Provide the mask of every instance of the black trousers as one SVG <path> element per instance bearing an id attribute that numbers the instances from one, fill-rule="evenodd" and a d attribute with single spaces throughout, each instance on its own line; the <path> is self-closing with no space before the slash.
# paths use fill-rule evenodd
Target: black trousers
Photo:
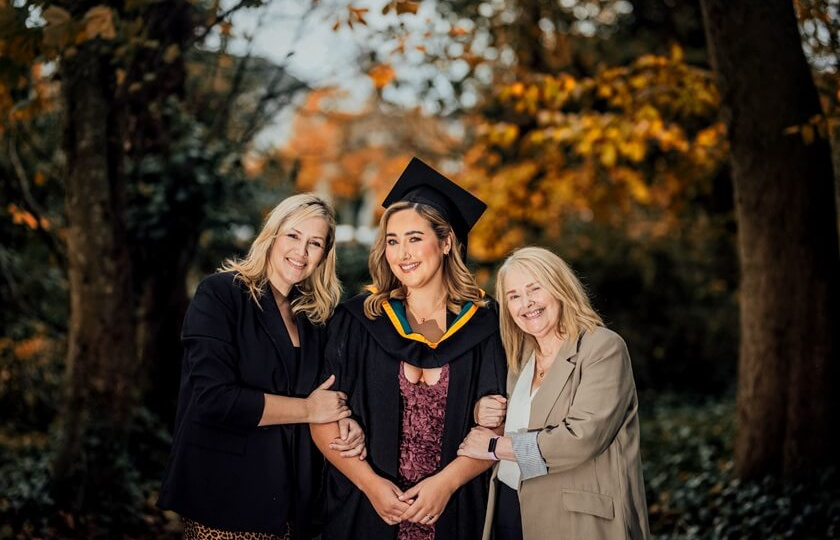
<path id="1" fill-rule="evenodd" d="M 500 481 L 497 484 L 497 489 L 496 506 L 494 515 L 493 530 L 493 534 L 492 538 L 495 540 L 523 540 L 520 506 L 518 496 L 518 492 Z"/>

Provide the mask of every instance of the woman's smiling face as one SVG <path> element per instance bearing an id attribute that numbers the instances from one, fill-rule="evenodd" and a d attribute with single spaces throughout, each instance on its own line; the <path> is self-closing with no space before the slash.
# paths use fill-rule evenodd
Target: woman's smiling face
<path id="1" fill-rule="evenodd" d="M 562 308 L 561 302 L 552 296 L 548 290 L 538 282 L 532 274 L 520 268 L 512 267 L 505 275 L 503 288 L 508 311 L 517 326 L 524 332 L 538 339 L 543 338 L 557 331 Z"/>
<path id="2" fill-rule="evenodd" d="M 298 223 L 293 227 L 279 232 L 271 249 L 269 264 L 269 280 L 286 295 L 292 286 L 303 281 L 309 277 L 324 257 L 326 244 L 329 228 L 327 223 L 323 218 L 316 216 L 304 220 Z"/>
<path id="3" fill-rule="evenodd" d="M 393 214 L 388 221 L 386 229 L 386 244 L 385 255 L 392 272 L 403 285 L 410 289 L 420 288 L 442 277 L 443 266 L 442 262 L 444 255 L 450 248 L 450 239 L 441 242 L 437 237 L 431 223 L 413 209 L 406 209 Z"/>

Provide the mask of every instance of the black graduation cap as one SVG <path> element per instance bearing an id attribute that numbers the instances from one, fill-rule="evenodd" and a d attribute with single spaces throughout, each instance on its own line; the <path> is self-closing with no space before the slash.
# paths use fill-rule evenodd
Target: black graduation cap
<path id="1" fill-rule="evenodd" d="M 413 157 L 382 203 L 384 209 L 397 202 L 404 201 L 427 204 L 439 211 L 452 227 L 454 233 L 462 245 L 462 256 L 466 257 L 466 250 L 468 233 L 486 209 L 486 204 L 416 157 Z"/>

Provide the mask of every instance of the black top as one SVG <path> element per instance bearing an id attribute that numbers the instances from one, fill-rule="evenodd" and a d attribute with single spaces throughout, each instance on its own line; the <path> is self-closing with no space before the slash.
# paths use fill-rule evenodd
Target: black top
<path id="1" fill-rule="evenodd" d="M 315 500 L 324 460 L 311 441 L 307 424 L 258 427 L 264 405 L 264 393 L 306 397 L 320 383 L 325 328 L 313 326 L 302 314 L 295 317 L 301 346 L 297 355 L 272 294 L 267 292 L 261 296 L 259 305 L 252 300 L 243 284 L 230 273 L 219 273 L 202 281 L 187 311 L 182 330 L 182 341 L 185 348 L 178 408 L 172 450 L 163 481 L 158 505 L 208 526 L 228 530 L 285 534 L 287 522 L 292 522 L 303 538 L 312 536 L 321 504 Z"/>
<path id="2" fill-rule="evenodd" d="M 367 434 L 368 462 L 378 474 L 398 484 L 401 404 L 398 376 L 401 360 L 420 367 L 438 367 L 448 363 L 450 377 L 441 453 L 441 469 L 455 459 L 458 446 L 474 424 L 472 410 L 477 400 L 487 394 L 503 394 L 506 377 L 506 362 L 499 334 L 497 313 L 492 302 L 488 308 L 466 307 L 458 317 L 450 315 L 447 333 L 436 343 L 428 343 L 417 334 L 413 334 L 399 315 L 401 304 L 392 302 L 385 314 L 372 321 L 366 318 L 363 310 L 364 294 L 340 305 L 328 326 L 328 336 L 325 354 L 326 373 L 334 373 L 337 378 L 335 387 L 347 393 L 349 406 Z M 397 527 L 387 525 L 377 514 L 365 496 L 341 473 L 327 463 L 327 474 L 324 540 L 368 538 L 384 539 L 395 538 Z M 436 540 L 464 540 L 481 538 L 487 498 L 488 474 L 473 479 L 455 493 L 436 525 Z"/>

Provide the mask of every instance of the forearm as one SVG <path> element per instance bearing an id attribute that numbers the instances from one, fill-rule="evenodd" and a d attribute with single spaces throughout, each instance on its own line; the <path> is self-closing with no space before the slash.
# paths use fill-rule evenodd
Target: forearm
<path id="1" fill-rule="evenodd" d="M 453 492 L 474 478 L 492 467 L 494 463 L 492 460 L 487 460 L 475 459 L 464 456 L 459 456 L 438 473 L 441 479 L 445 480 L 449 488 Z"/>
<path id="2" fill-rule="evenodd" d="M 309 419 L 309 412 L 306 400 L 305 398 L 298 398 L 269 394 L 264 394 L 265 398 L 263 412 L 258 426 L 264 426 L 285 424 L 308 423 Z"/>
<path id="3" fill-rule="evenodd" d="M 367 461 L 355 459 L 346 459 L 341 457 L 339 452 L 329 448 L 330 443 L 341 435 L 337 422 L 321 424 L 310 424 L 310 430 L 314 443 L 324 456 L 334 467 L 351 481 L 356 487 L 365 492 L 374 480 L 379 478 Z"/>

